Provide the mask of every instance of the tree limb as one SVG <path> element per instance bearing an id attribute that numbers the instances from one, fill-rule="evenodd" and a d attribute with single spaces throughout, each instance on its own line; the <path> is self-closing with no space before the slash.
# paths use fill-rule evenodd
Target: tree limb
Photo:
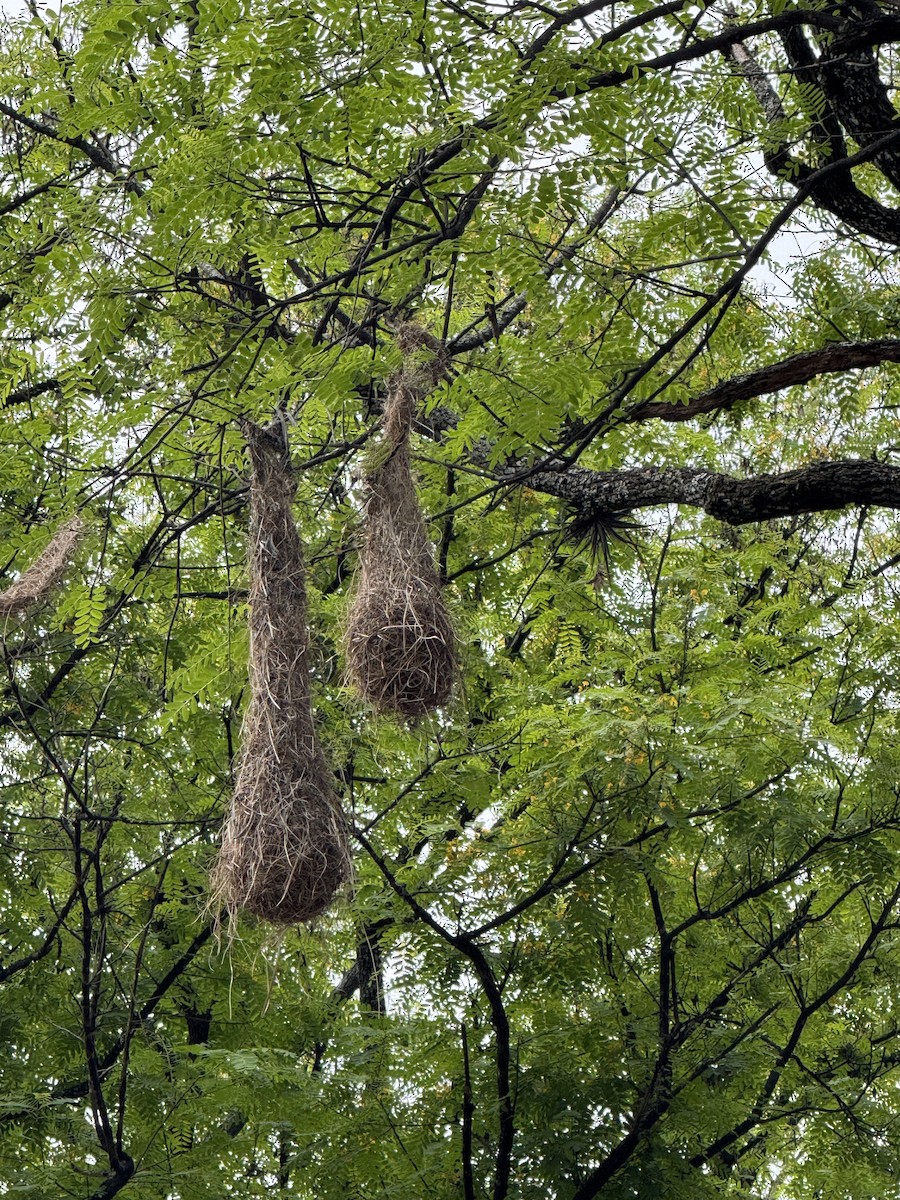
<path id="1" fill-rule="evenodd" d="M 779 145 L 764 151 L 764 160 L 768 169 L 775 177 L 786 180 L 803 192 L 818 205 L 854 229 L 891 244 L 900 244 L 900 217 L 896 210 L 881 203 L 858 187 L 851 175 L 850 165 L 860 157 L 830 159 L 826 173 L 803 162 L 790 153 L 788 143 L 784 141 Z M 741 40 L 735 39 L 722 51 L 736 63 L 771 125 L 785 121 L 786 115 L 780 99 L 750 50 Z M 890 135 L 898 130 L 893 120 L 886 129 L 880 128 L 864 139 L 862 149 L 875 151 L 867 156 L 870 161 L 883 162 L 895 151 L 896 145 Z M 782 34 L 789 29 L 787 25 L 782 28 Z"/>
<path id="2" fill-rule="evenodd" d="M 65 904 L 58 914 L 39 947 L 30 953 L 6 965 L 0 965 L 0 983 L 3 983 L 13 975 L 27 968 L 44 958 L 50 951 L 59 932 L 80 894 L 77 886 L 71 893 Z"/>
<path id="3" fill-rule="evenodd" d="M 718 520 L 737 525 L 815 512 L 832 511 L 863 504 L 900 509 L 900 467 L 869 460 L 841 460 L 815 463 L 776 475 L 765 474 L 745 479 L 695 468 L 653 467 L 600 472 L 559 463 L 559 469 L 509 470 L 507 481 L 521 483 L 566 501 L 585 517 L 601 520 L 609 514 L 674 503 L 699 508 Z"/>
<path id="4" fill-rule="evenodd" d="M 123 1154 L 120 1158 L 119 1164 L 114 1173 L 107 1177 L 97 1190 L 95 1190 L 89 1200 L 110 1200 L 126 1187 L 134 1175 L 135 1171 L 135 1164 L 129 1155 Z"/>
<path id="5" fill-rule="evenodd" d="M 837 32 L 843 31 L 843 23 L 829 13 L 807 9 L 786 11 L 739 26 L 730 26 L 715 35 L 696 39 L 658 56 L 620 68 L 607 70 L 553 89 L 549 94 L 554 99 L 563 100 L 608 87 L 617 86 L 648 74 L 669 69 L 718 52 L 728 52 L 732 46 L 749 38 L 783 30 L 793 26 L 806 25 Z M 886 18 L 878 22 L 862 21 L 853 23 L 852 47 L 878 44 L 896 38 L 900 29 L 900 18 Z"/>
<path id="6" fill-rule="evenodd" d="M 60 390 L 60 385 L 58 379 L 52 378 L 37 383 L 24 385 L 10 392 L 0 403 L 0 407 L 6 409 L 20 404 L 24 404 L 46 393 Z"/>
<path id="7" fill-rule="evenodd" d="M 870 931 L 849 964 L 832 983 L 821 991 L 815 999 L 800 1006 L 793 1029 L 773 1065 L 750 1114 L 727 1133 L 720 1136 L 703 1151 L 690 1160 L 692 1166 L 699 1167 L 721 1154 L 762 1121 L 765 1107 L 772 1097 L 785 1069 L 795 1054 L 805 1027 L 812 1016 L 848 986 L 864 961 L 868 958 L 878 940 L 888 927 L 895 910 L 900 899 L 900 884 L 890 895 L 877 918 L 872 919 Z"/>
<path id="8" fill-rule="evenodd" d="M 685 421 L 702 414 L 731 408 L 740 401 L 775 392 L 808 382 L 819 375 L 869 367 L 885 362 L 900 362 L 900 339 L 886 338 L 867 342 L 833 343 L 814 350 L 802 352 L 754 371 L 733 377 L 698 395 L 685 404 L 673 404 L 661 402 L 645 402 L 632 409 L 628 419 L 634 422 L 654 418 L 672 422 Z"/>

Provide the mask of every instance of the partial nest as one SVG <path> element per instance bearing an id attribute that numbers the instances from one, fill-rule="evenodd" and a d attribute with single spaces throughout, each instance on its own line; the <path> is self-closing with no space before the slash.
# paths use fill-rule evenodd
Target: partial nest
<path id="1" fill-rule="evenodd" d="M 13 584 L 0 595 L 0 619 L 20 614 L 45 602 L 60 581 L 83 534 L 83 525 L 79 516 L 73 516 L 59 528 L 43 551 Z"/>
<path id="2" fill-rule="evenodd" d="M 232 804 L 223 826 L 220 852 L 211 877 L 212 904 L 234 916 L 240 908 L 274 923 L 291 924 L 313 920 L 326 909 L 352 874 L 346 822 L 332 783 L 333 778 L 317 738 L 311 700 L 305 579 L 301 544 L 290 510 L 296 485 L 281 437 L 248 423 L 243 426 L 252 464 L 250 499 L 250 699 L 243 723 L 241 749 Z"/>
<path id="3" fill-rule="evenodd" d="M 409 447 L 409 434 L 425 370 L 408 362 L 390 382 L 384 413 L 384 437 L 378 449 L 378 463 L 367 476 L 368 495 L 358 581 L 348 616 L 345 641 L 349 675 L 361 695 L 379 711 L 411 717 L 424 715 L 446 703 L 451 697 L 457 673 L 455 636 L 415 487 Z"/>

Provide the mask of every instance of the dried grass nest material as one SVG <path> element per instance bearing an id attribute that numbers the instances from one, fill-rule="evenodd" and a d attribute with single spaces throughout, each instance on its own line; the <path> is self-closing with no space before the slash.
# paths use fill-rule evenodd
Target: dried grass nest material
<path id="1" fill-rule="evenodd" d="M 416 491 L 409 448 L 409 434 L 422 381 L 423 368 L 407 364 L 390 382 L 384 413 L 384 436 L 378 452 L 379 464 L 367 475 L 368 492 L 358 580 L 348 615 L 345 642 L 349 676 L 361 695 L 379 711 L 413 718 L 429 713 L 450 700 L 457 675 L 455 635 Z"/>
<path id="2" fill-rule="evenodd" d="M 241 748 L 233 797 L 222 831 L 220 852 L 211 876 L 211 902 L 215 908 L 227 910 L 233 920 L 241 908 L 271 922 L 286 925 L 310 921 L 323 913 L 352 874 L 345 818 L 332 784 L 332 776 L 317 737 L 311 701 L 306 595 L 302 549 L 290 508 L 296 487 L 281 437 L 246 422 L 243 428 L 251 459 L 249 576 L 250 580 L 250 698 L 243 723 Z"/>
<path id="3" fill-rule="evenodd" d="M 81 519 L 76 515 L 67 520 L 55 533 L 48 544 L 35 560 L 10 587 L 0 594 L 0 619 L 22 613 L 44 602 L 59 583 L 83 534 L 84 528 Z"/>

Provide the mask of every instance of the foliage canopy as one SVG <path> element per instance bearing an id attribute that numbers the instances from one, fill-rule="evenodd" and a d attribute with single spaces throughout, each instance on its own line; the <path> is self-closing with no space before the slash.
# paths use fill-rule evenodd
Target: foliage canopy
<path id="1" fill-rule="evenodd" d="M 0 589 L 15 580 L 61 522 L 79 513 L 88 530 L 64 589 L 48 605 L 4 622 L 0 743 L 1 1195 L 158 1199 L 287 1194 L 316 1198 L 761 1197 L 801 1200 L 900 1196 L 899 739 L 897 708 L 898 306 L 900 123 L 893 103 L 900 21 L 894 4 L 855 0 L 547 4 L 441 0 L 77 0 L 56 10 L 32 0 L 0 43 Z M 248 923 L 233 946 L 218 945 L 202 905 L 247 701 L 246 467 L 238 423 L 280 415 L 291 442 L 308 568 L 317 716 L 352 826 L 356 885 L 326 919 L 278 939 Z M 459 695 L 439 716 L 406 725 L 371 713 L 348 689 L 340 649 L 359 535 L 361 477 L 408 320 L 430 332 L 450 364 L 419 412 L 413 448 L 420 491 L 463 650 Z"/>

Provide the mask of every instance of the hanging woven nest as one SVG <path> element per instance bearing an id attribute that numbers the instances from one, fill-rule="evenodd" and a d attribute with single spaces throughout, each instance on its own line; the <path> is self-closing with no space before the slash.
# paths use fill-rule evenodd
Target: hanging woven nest
<path id="1" fill-rule="evenodd" d="M 360 694 L 379 711 L 413 718 L 433 711 L 450 700 L 457 674 L 455 636 L 418 498 L 411 463 L 409 436 L 419 397 L 440 376 L 441 366 L 422 367 L 409 356 L 422 342 L 422 331 L 408 325 L 399 332 L 398 341 L 408 356 L 401 370 L 389 381 L 384 412 L 383 437 L 376 453 L 376 464 L 366 476 L 367 500 L 358 580 L 348 616 L 345 639 L 349 675 Z"/>
<path id="2" fill-rule="evenodd" d="M 280 431 L 276 434 L 245 422 L 243 429 L 251 458 L 249 575 L 250 579 L 250 698 L 242 728 L 241 748 L 232 803 L 223 826 L 220 852 L 211 877 L 212 905 L 234 917 L 241 908 L 273 923 L 286 925 L 313 920 L 328 907 L 352 873 L 346 823 L 316 731 L 311 699 L 305 577 L 301 546 L 291 509 L 296 485 Z"/>
<path id="3" fill-rule="evenodd" d="M 0 619 L 20 614 L 45 602 L 60 581 L 83 534 L 83 525 L 79 516 L 73 516 L 58 529 L 42 552 L 35 560 L 10 587 L 0 594 Z"/>

